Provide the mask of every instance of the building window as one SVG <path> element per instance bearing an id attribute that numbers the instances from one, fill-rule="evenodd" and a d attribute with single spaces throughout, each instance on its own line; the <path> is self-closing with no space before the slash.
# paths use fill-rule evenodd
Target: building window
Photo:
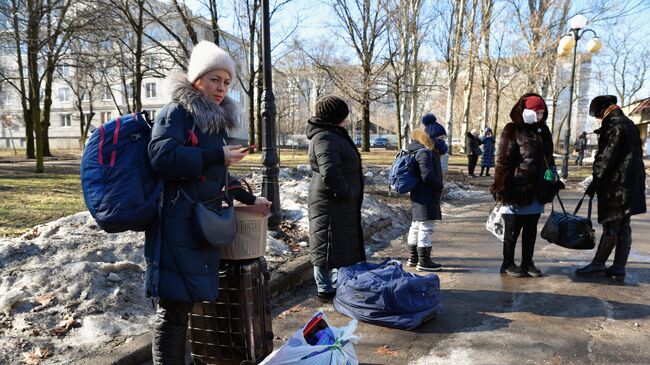
<path id="1" fill-rule="evenodd" d="M 71 125 L 71 115 L 69 114 L 61 114 L 60 117 L 60 126 L 63 127 L 70 127 Z"/>
<path id="2" fill-rule="evenodd" d="M 11 93 L 8 91 L 0 91 L 0 105 L 10 105 L 11 103 Z"/>
<path id="3" fill-rule="evenodd" d="M 100 120 L 101 124 L 103 124 L 107 122 L 111 119 L 111 112 L 101 112 L 100 116 Z"/>
<path id="4" fill-rule="evenodd" d="M 155 57 L 153 56 L 149 56 L 146 61 L 147 67 L 151 70 L 155 69 L 156 65 L 155 64 Z"/>
<path id="5" fill-rule="evenodd" d="M 90 101 L 90 93 L 89 91 L 85 89 L 81 89 L 80 91 L 82 95 L 82 98 L 81 96 L 82 101 L 86 102 Z"/>
<path id="6" fill-rule="evenodd" d="M 156 83 L 146 83 L 145 86 L 145 94 L 146 98 L 155 98 L 156 96 Z"/>
<path id="7" fill-rule="evenodd" d="M 106 86 L 104 86 L 102 93 L 102 100 L 105 101 L 110 101 L 111 99 L 111 91 L 110 87 Z"/>
<path id="8" fill-rule="evenodd" d="M 90 119 L 91 121 L 91 114 L 89 113 L 84 113 L 83 116 L 83 122 L 82 120 L 83 125 L 86 125 L 89 121 Z"/>
<path id="9" fill-rule="evenodd" d="M 63 88 L 59 88 L 59 101 L 62 102 L 69 102 L 71 97 L 70 90 L 68 87 L 61 87 Z"/>
<path id="10" fill-rule="evenodd" d="M 60 75 L 65 77 L 70 75 L 70 67 L 67 65 L 60 65 L 57 67 Z"/>

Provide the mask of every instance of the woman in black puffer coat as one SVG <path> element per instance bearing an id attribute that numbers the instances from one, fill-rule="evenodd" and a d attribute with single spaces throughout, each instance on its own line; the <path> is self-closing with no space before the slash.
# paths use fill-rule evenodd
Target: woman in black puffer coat
<path id="1" fill-rule="evenodd" d="M 309 242 L 311 261 L 314 266 L 314 276 L 317 284 L 319 297 L 327 300 L 332 299 L 335 293 L 336 275 L 338 268 L 365 261 L 365 255 L 361 222 L 361 208 L 363 196 L 363 179 L 360 154 L 345 128 L 349 111 L 346 102 L 335 96 L 325 96 L 317 102 L 315 116 L 309 120 L 306 130 L 307 137 L 310 141 L 309 148 L 309 158 L 312 174 L 308 197 L 308 209 L 310 238 Z"/>

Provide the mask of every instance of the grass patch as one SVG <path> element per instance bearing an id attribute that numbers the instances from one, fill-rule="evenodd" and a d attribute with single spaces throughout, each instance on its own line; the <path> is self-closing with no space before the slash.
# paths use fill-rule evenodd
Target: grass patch
<path id="1" fill-rule="evenodd" d="M 16 237 L 26 232 L 33 226 L 51 221 L 86 209 L 83 201 L 79 173 L 68 169 L 56 169 L 48 165 L 47 169 L 48 173 L 40 174 L 33 173 L 31 167 L 15 167 L 11 165 L 0 165 L 0 172 L 0 213 L 0 237 Z"/>

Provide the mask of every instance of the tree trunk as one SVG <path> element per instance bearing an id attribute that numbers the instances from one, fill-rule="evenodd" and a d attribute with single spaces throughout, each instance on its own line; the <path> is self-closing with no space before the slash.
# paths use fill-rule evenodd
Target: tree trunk
<path id="1" fill-rule="evenodd" d="M 368 152 L 370 147 L 370 139 L 369 141 L 370 133 L 370 91 L 366 88 L 363 93 L 362 104 L 361 106 L 362 110 L 362 151 Z"/>
<path id="2" fill-rule="evenodd" d="M 454 99 L 456 88 L 456 80 L 450 78 L 448 85 L 447 102 L 446 110 L 447 130 L 447 137 L 449 148 L 449 154 L 452 155 L 453 153 L 453 133 L 454 119 L 453 115 L 454 111 Z"/>
<path id="3" fill-rule="evenodd" d="M 495 113 L 493 129 L 493 135 L 497 135 L 498 126 L 499 118 L 499 110 L 501 93 L 497 90 L 495 97 Z"/>
<path id="4" fill-rule="evenodd" d="M 43 138 L 40 117 L 41 110 L 39 96 L 40 98 L 40 83 L 38 62 L 39 54 L 39 19 L 37 15 L 39 9 L 35 9 L 38 5 L 34 4 L 34 0 L 27 0 L 27 5 L 29 9 L 27 31 L 27 60 L 29 84 L 29 102 L 31 114 L 31 122 L 33 126 L 36 145 L 36 163 L 35 172 L 40 173 L 44 172 L 43 155 Z"/>
<path id="5" fill-rule="evenodd" d="M 396 106 L 395 113 L 396 113 L 397 131 L 397 135 L 398 149 L 403 149 L 407 142 L 402 140 L 403 133 L 402 132 L 402 126 L 403 126 L 401 118 L 402 118 L 400 109 L 401 109 L 402 104 L 400 99 L 401 89 L 398 82 L 394 91 L 394 94 Z"/>
<path id="6" fill-rule="evenodd" d="M 473 92 L 474 74 L 476 62 L 476 42 L 477 38 L 475 35 L 476 16 L 478 7 L 477 0 L 472 0 L 472 10 L 470 15 L 468 27 L 470 40 L 469 45 L 467 79 L 464 90 L 463 122 L 463 126 L 461 130 L 461 137 L 470 128 L 469 124 L 471 103 L 471 99 Z"/>
<path id="7" fill-rule="evenodd" d="M 50 55 L 48 55 L 46 64 L 45 87 L 44 92 L 43 113 L 42 128 L 43 150 L 44 156 L 51 157 L 52 155 L 49 146 L 49 128 L 51 125 L 51 116 L 52 94 L 52 86 L 54 73 L 56 65 L 54 61 Z"/>
<path id="8" fill-rule="evenodd" d="M 257 135 L 258 139 L 257 146 L 264 147 L 263 140 L 264 142 L 264 127 L 262 119 L 261 110 L 262 101 L 263 95 L 263 86 L 264 76 L 262 71 L 263 65 L 263 58 L 262 41 L 261 36 L 262 35 L 258 34 L 258 40 L 257 44 L 258 48 L 258 53 L 257 51 L 258 59 L 257 79 L 256 88 L 257 91 L 256 96 L 256 115 Z"/>

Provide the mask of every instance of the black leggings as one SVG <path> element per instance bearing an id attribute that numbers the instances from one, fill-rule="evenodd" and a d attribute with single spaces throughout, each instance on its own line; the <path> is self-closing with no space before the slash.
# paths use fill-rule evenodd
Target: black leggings
<path id="1" fill-rule="evenodd" d="M 469 175 L 474 175 L 475 168 L 477 164 L 479 155 L 468 155 L 468 171 Z"/>
<path id="2" fill-rule="evenodd" d="M 185 302 L 163 299 L 161 298 L 157 306 L 154 322 L 153 339 L 152 347 L 153 363 L 156 365 L 164 365 L 168 364 L 172 365 L 185 363 L 185 353 L 186 337 L 189 314 L 194 304 Z"/>
<path id="3" fill-rule="evenodd" d="M 505 225 L 504 230 L 503 255 L 503 261 L 501 270 L 503 273 L 508 266 L 515 264 L 514 258 L 517 239 L 521 232 L 522 238 L 522 253 L 521 268 L 524 269 L 533 264 L 533 259 L 534 249 L 537 232 L 537 224 L 541 214 L 522 215 L 504 214 L 503 217 Z"/>

